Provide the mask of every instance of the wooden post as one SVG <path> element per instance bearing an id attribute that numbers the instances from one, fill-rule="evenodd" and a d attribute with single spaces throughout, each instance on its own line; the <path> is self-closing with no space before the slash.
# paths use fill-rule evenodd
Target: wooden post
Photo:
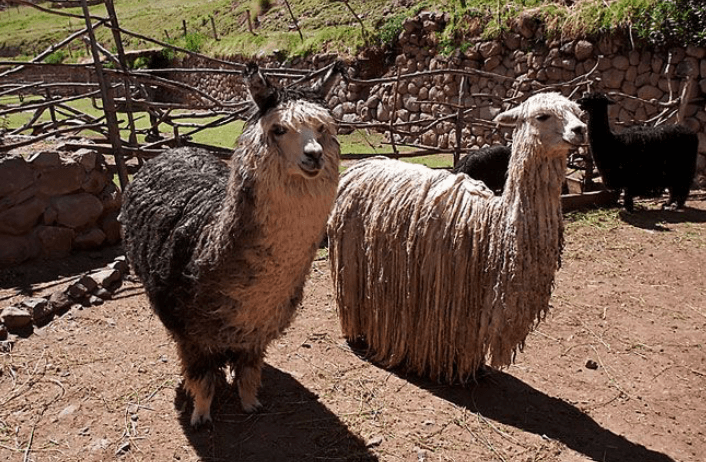
<path id="1" fill-rule="evenodd" d="M 462 137 L 462 133 L 464 122 L 464 112 L 463 101 L 465 94 L 466 75 L 462 75 L 459 86 L 458 109 L 457 108 L 455 135 L 456 143 L 453 158 L 453 166 L 456 167 L 460 159 Z"/>
<path id="2" fill-rule="evenodd" d="M 130 131 L 129 140 L 131 144 L 136 146 L 138 144 L 132 106 L 132 102 L 130 94 L 130 81 L 126 75 L 129 71 L 125 57 L 124 49 L 119 29 L 118 21 L 114 6 L 113 0 L 103 0 L 113 27 L 111 28 L 117 49 L 118 59 L 121 69 L 125 74 L 123 81 L 125 90 L 126 110 Z"/>
<path id="3" fill-rule="evenodd" d="M 211 16 L 210 19 L 214 40 L 219 41 L 216 28 L 215 23 L 213 16 Z"/>
<path id="4" fill-rule="evenodd" d="M 401 71 L 398 67 L 393 97 L 393 106 L 390 115 L 389 127 L 390 133 L 390 140 L 393 151 L 395 157 L 397 158 L 398 152 L 395 140 L 395 135 L 393 130 L 394 126 L 395 116 L 397 108 L 396 108 L 399 90 L 400 75 Z"/>
<path id="5" fill-rule="evenodd" d="M 186 20 L 182 20 L 183 32 L 184 37 L 188 36 L 187 35 L 187 27 Z"/>
<path id="6" fill-rule="evenodd" d="M 58 125 L 57 121 L 55 108 L 53 104 L 52 105 L 51 103 L 49 107 L 50 117 L 52 121 L 52 127 L 53 129 L 57 128 Z M 52 99 L 51 93 L 50 89 L 46 89 L 46 98 L 49 103 Z"/>
<path id="7" fill-rule="evenodd" d="M 299 34 L 302 43 L 304 42 L 303 35 L 297 21 L 296 17 L 295 17 L 288 1 L 289 0 L 284 0 L 291 17 L 292 17 L 295 26 Z"/>
<path id="8" fill-rule="evenodd" d="M 593 177 L 594 163 L 592 153 L 588 147 L 587 149 L 587 154 L 584 159 L 585 161 L 585 167 L 583 180 L 582 185 L 582 194 L 593 190 Z"/>
<path id="9" fill-rule="evenodd" d="M 182 146 L 182 143 L 179 134 L 179 129 L 177 125 L 173 125 L 173 131 L 174 139 L 176 147 L 178 147 Z"/>
<path id="10" fill-rule="evenodd" d="M 122 190 L 126 188 L 129 182 L 127 170 L 122 153 L 122 145 L 120 137 L 115 105 L 112 95 L 112 91 L 104 75 L 99 51 L 96 45 L 96 41 L 86 0 L 81 0 L 82 9 L 85 19 L 87 32 L 90 40 L 90 47 L 96 72 L 96 77 L 99 83 L 110 143 L 112 144 L 115 161 Z"/>
<path id="11" fill-rule="evenodd" d="M 258 35 L 254 32 L 252 24 L 250 10 L 246 8 L 245 13 L 247 20 L 248 28 L 251 34 L 252 34 L 256 36 Z"/>

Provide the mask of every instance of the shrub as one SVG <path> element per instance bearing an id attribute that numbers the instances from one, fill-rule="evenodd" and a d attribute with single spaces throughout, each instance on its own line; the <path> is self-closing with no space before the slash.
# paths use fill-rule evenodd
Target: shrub
<path id="1" fill-rule="evenodd" d="M 700 46 L 706 46 L 706 3 L 702 0 L 666 0 L 655 2 L 653 8 L 643 10 L 643 13 L 637 22 L 637 29 L 641 37 L 656 45 L 663 46 L 684 46 L 690 44 Z"/>
<path id="2" fill-rule="evenodd" d="M 200 33 L 196 32 L 194 33 L 190 33 L 186 34 L 185 39 L 185 46 L 184 48 L 192 52 L 199 52 L 201 49 L 207 37 Z"/>
<path id="3" fill-rule="evenodd" d="M 44 60 L 45 62 L 49 64 L 59 64 L 63 62 L 66 58 L 68 55 L 66 51 L 62 50 L 58 50 L 48 55 Z"/>

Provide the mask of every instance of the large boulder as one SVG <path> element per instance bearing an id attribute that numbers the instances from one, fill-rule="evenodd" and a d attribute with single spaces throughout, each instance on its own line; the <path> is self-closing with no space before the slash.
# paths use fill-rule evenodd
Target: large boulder
<path id="1" fill-rule="evenodd" d="M 34 173 L 30 167 L 21 156 L 13 155 L 0 156 L 0 198 L 7 196 L 22 190 L 31 186 L 34 179 Z"/>
<path id="2" fill-rule="evenodd" d="M 94 224 L 101 215 L 103 211 L 103 205 L 99 199 L 95 196 L 87 193 L 80 193 L 57 197 L 51 199 L 51 205 L 57 212 L 57 224 L 74 229 L 80 229 L 89 227 Z"/>
<path id="3" fill-rule="evenodd" d="M 35 236 L 30 235 L 20 236 L 0 234 L 0 267 L 7 267 L 21 263 L 31 258 L 38 256 L 39 250 Z"/>
<path id="4" fill-rule="evenodd" d="M 46 206 L 46 202 L 36 197 L 34 197 L 26 201 L 0 213 L 0 233 L 16 235 L 20 235 L 28 233 L 32 229 L 44 212 Z"/>
<path id="5" fill-rule="evenodd" d="M 84 167 L 73 161 L 69 161 L 58 167 L 46 169 L 37 172 L 36 177 L 37 185 L 41 193 L 51 196 L 69 194 L 80 190 L 84 180 L 85 174 Z"/>

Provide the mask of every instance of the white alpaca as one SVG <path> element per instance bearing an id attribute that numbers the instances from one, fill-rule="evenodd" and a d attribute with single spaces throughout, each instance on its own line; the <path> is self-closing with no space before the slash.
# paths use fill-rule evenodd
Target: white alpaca
<path id="1" fill-rule="evenodd" d="M 197 426 L 211 421 L 210 409 L 218 377 L 227 363 L 234 370 L 243 410 L 251 412 L 260 406 L 257 396 L 266 347 L 289 325 L 302 298 L 303 286 L 324 231 L 326 220 L 335 199 L 340 152 L 334 120 L 315 93 L 279 89 L 270 85 L 255 66 L 249 66 L 245 74 L 256 108 L 240 138 L 229 168 L 206 151 L 186 148 L 172 150 L 145 164 L 125 192 L 121 216 L 124 227 L 124 244 L 129 260 L 142 281 L 153 308 L 176 342 L 185 380 L 185 389 L 195 398 L 191 424 Z"/>
<path id="2" fill-rule="evenodd" d="M 488 355 L 494 368 L 510 364 L 517 350 L 521 349 L 530 330 L 546 313 L 556 270 L 559 265 L 563 231 L 560 196 L 568 150 L 584 141 L 585 128 L 578 105 L 554 92 L 535 95 L 519 106 L 496 116 L 498 121 L 515 123 L 508 177 L 502 196 L 496 196 L 482 183 L 461 175 L 382 158 L 368 160 L 351 167 L 341 179 L 337 200 L 328 225 L 331 269 L 343 334 L 350 340 L 364 339 L 370 359 L 387 367 L 404 365 L 408 370 L 437 380 L 466 382 L 484 363 Z"/>

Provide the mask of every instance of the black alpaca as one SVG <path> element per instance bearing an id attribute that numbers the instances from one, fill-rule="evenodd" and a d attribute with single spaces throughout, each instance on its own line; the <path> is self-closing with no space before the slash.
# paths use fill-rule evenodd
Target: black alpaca
<path id="1" fill-rule="evenodd" d="M 454 173 L 465 173 L 473 178 L 484 182 L 488 188 L 494 191 L 496 195 L 502 193 L 507 176 L 508 166 L 510 161 L 511 151 L 511 147 L 507 146 L 497 145 L 469 151 L 467 155 L 460 160 L 453 170 Z"/>
<path id="2" fill-rule="evenodd" d="M 698 145 L 698 137 L 691 129 L 680 125 L 662 125 L 654 127 L 634 126 L 617 133 L 611 131 L 608 118 L 608 105 L 616 103 L 604 94 L 595 92 L 586 94 L 577 101 L 580 107 L 588 113 L 588 130 L 591 152 L 597 168 L 607 188 L 624 192 L 624 208 L 631 213 L 634 209 L 633 197 L 656 197 L 662 194 L 666 188 L 669 192 L 668 202 L 662 206 L 666 209 L 679 209 L 683 207 L 687 197 L 695 174 Z"/>

